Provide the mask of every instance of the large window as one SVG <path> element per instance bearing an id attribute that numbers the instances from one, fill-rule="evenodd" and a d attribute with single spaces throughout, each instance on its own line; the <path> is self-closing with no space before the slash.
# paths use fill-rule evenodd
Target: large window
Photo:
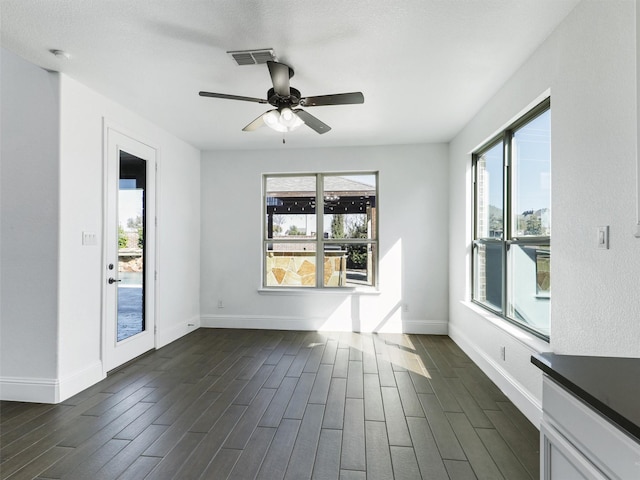
<path id="1" fill-rule="evenodd" d="M 539 336 L 548 340 L 550 328 L 550 248 L 551 230 L 550 187 L 551 183 L 550 122 L 551 116 L 550 101 L 546 100 L 527 114 L 473 155 L 474 179 L 474 197 L 473 286 L 472 293 L 474 301 Z"/>
<path id="2" fill-rule="evenodd" d="M 264 217 L 263 239 L 264 265 L 263 287 L 301 287 L 338 288 L 342 287 L 377 286 L 377 173 L 329 174 L 264 175 Z"/>

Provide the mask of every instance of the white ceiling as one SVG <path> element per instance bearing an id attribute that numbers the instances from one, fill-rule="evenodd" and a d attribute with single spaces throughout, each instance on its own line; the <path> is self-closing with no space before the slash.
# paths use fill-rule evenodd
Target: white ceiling
<path id="1" fill-rule="evenodd" d="M 269 47 L 274 48 L 279 60 L 290 65 L 296 72 L 290 83 L 305 96 L 362 91 L 366 99 L 363 105 L 310 107 L 308 111 L 334 128 L 322 136 L 305 127 L 287 134 L 287 147 L 397 144 L 449 141 L 533 52 L 580 0 L 117 0 L 0 0 L 1 45 L 43 68 L 60 71 L 125 106 L 200 149 L 282 148 L 281 135 L 265 127 L 254 132 L 241 132 L 243 127 L 267 109 L 270 105 L 199 97 L 199 90 L 263 98 L 271 84 L 266 65 L 237 66 L 226 51 Z M 49 49 L 64 49 L 72 59 L 63 61 L 49 53 Z"/>

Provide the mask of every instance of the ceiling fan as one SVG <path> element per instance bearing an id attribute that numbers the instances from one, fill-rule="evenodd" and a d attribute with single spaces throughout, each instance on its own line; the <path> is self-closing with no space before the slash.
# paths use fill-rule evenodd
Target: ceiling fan
<path id="1" fill-rule="evenodd" d="M 304 124 L 321 135 L 332 129 L 320 120 L 299 107 L 307 107 L 333 105 L 360 104 L 364 103 L 364 95 L 360 92 L 343 93 L 308 97 L 302 97 L 298 90 L 290 86 L 290 79 L 294 74 L 294 70 L 286 64 L 274 61 L 268 61 L 267 63 L 273 86 L 268 90 L 266 99 L 200 91 L 199 96 L 252 102 L 271 105 L 277 108 L 269 110 L 244 127 L 242 131 L 252 131 L 265 125 L 277 131 L 285 133 L 294 130 Z"/>

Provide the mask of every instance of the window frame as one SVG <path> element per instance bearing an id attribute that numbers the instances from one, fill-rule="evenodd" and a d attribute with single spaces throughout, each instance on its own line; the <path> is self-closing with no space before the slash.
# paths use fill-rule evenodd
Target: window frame
<path id="1" fill-rule="evenodd" d="M 535 329 L 516 319 L 509 316 L 509 277 L 510 273 L 509 250 L 514 246 L 530 247 L 531 248 L 548 246 L 546 254 L 550 262 L 551 252 L 551 234 L 538 236 L 515 236 L 513 230 L 512 194 L 513 176 L 513 139 L 515 133 L 541 115 L 551 110 L 551 99 L 548 97 L 524 114 L 502 131 L 490 139 L 472 153 L 472 215 L 470 268 L 471 296 L 472 302 L 516 326 L 547 342 L 550 342 L 550 335 Z M 501 238 L 483 237 L 478 237 L 478 171 L 477 164 L 480 157 L 502 143 L 502 194 L 503 232 Z M 501 306 L 500 310 L 493 308 L 487 303 L 476 299 L 476 247 L 489 244 L 501 245 L 502 274 L 501 279 Z M 540 294 L 536 293 L 538 298 L 549 301 L 551 296 L 550 291 Z"/>
<path id="2" fill-rule="evenodd" d="M 306 292 L 311 291 L 332 291 L 336 292 L 347 291 L 378 291 L 379 273 L 379 170 L 368 171 L 324 172 L 301 172 L 267 173 L 262 174 L 262 216 L 261 225 L 262 229 L 261 256 L 262 271 L 261 290 L 282 291 L 288 291 L 297 290 Z M 324 181 L 325 177 L 338 176 L 343 177 L 373 175 L 375 179 L 375 217 L 373 221 L 371 238 L 324 238 L 325 216 Z M 267 226 L 267 179 L 272 178 L 285 178 L 288 177 L 315 177 L 316 190 L 314 198 L 315 202 L 316 232 L 315 239 L 309 238 L 300 239 L 290 238 L 268 238 Z M 267 258 L 268 244 L 278 244 L 286 244 L 315 244 L 316 278 L 314 286 L 288 285 L 267 285 Z M 325 246 L 338 244 L 372 245 L 373 279 L 371 285 L 352 285 L 334 286 L 324 285 L 324 272 Z"/>

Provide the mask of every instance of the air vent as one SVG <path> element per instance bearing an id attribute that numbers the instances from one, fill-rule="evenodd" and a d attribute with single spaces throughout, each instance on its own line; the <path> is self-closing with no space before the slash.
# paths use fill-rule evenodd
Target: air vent
<path id="1" fill-rule="evenodd" d="M 255 50 L 229 51 L 227 53 L 235 60 L 237 64 L 241 66 L 246 65 L 264 64 L 268 61 L 276 61 L 276 58 L 273 49 L 259 49 Z"/>

